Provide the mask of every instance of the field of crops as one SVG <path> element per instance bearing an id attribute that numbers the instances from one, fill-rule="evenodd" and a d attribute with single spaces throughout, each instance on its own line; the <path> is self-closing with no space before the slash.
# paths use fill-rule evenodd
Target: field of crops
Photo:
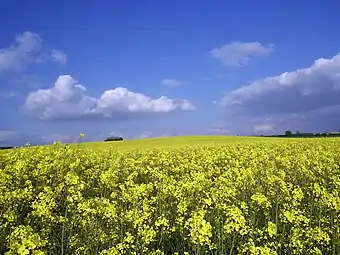
<path id="1" fill-rule="evenodd" d="M 261 137 L 239 136 L 176 136 L 178 137 L 144 138 L 146 139 L 129 140 L 114 142 L 90 142 L 82 143 L 82 146 L 93 149 L 97 150 L 101 150 L 106 149 L 113 146 L 115 148 L 121 150 L 143 150 L 157 148 L 176 148 L 185 146 L 189 146 L 216 145 L 235 143 L 248 142 L 252 141 L 277 140 L 288 139 L 286 138 L 269 138 Z M 72 146 L 78 146 L 78 144 L 72 144 Z"/>
<path id="2" fill-rule="evenodd" d="M 250 140 L 241 142 L 235 141 L 225 144 L 219 143 L 186 147 L 182 146 L 147 150 L 121 150 L 116 147 L 109 150 L 95 150 L 80 146 L 66 147 L 62 145 L 16 149 L 0 153 L 0 254 L 164 254 L 340 254 L 340 139 L 321 139 L 289 140 Z"/>

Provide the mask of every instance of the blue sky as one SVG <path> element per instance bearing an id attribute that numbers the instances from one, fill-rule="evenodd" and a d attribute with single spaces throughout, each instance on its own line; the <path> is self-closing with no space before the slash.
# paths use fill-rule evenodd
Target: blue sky
<path id="1" fill-rule="evenodd" d="M 309 131 L 337 131 L 340 127 L 340 37 L 338 30 L 340 19 L 337 11 L 340 5 L 337 1 L 263 1 L 259 3 L 247 1 L 85 1 L 80 4 L 75 1 L 3 1 L 0 17 L 0 144 L 45 143 L 60 139 L 66 142 L 74 141 L 80 133 L 84 132 L 88 140 L 100 140 L 111 134 L 121 135 L 128 139 L 152 136 L 211 134 L 252 134 L 281 133 L 286 129 Z"/>

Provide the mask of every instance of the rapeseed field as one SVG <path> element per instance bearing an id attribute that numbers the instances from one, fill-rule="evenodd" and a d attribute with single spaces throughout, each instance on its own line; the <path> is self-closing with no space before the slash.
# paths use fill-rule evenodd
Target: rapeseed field
<path id="1" fill-rule="evenodd" d="M 247 139 L 224 142 L 193 143 L 189 146 L 184 142 L 175 146 L 145 146 L 143 150 L 130 144 L 127 151 L 115 144 L 105 149 L 94 149 L 87 145 L 66 146 L 58 144 L 48 147 L 30 147 L 0 152 L 0 254 L 99 254 L 103 255 L 126 254 L 321 254 L 340 254 L 340 139 Z"/>

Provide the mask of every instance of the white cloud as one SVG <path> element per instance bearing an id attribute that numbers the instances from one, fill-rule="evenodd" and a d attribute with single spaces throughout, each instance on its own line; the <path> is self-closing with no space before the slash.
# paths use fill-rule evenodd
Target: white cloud
<path id="1" fill-rule="evenodd" d="M 185 85 L 189 84 L 188 83 L 188 82 L 175 79 L 165 79 L 161 81 L 161 85 L 167 87 L 177 87 Z"/>
<path id="2" fill-rule="evenodd" d="M 210 51 L 211 56 L 221 61 L 222 64 L 226 66 L 246 66 L 252 57 L 259 56 L 266 56 L 270 54 L 270 53 L 274 51 L 274 44 L 264 45 L 259 42 L 233 42 L 223 46 L 219 48 L 216 48 Z"/>
<path id="3" fill-rule="evenodd" d="M 313 65 L 307 68 L 297 70 L 290 72 L 286 72 L 274 77 L 269 77 L 255 81 L 247 85 L 226 94 L 219 102 L 221 106 L 226 108 L 226 111 L 234 116 L 249 116 L 259 118 L 266 116 L 270 116 L 283 126 L 282 120 L 291 121 L 297 127 L 316 129 L 335 129 L 339 128 L 340 106 L 340 54 L 329 59 L 321 58 L 315 61 Z"/>
<path id="4" fill-rule="evenodd" d="M 0 72 L 9 71 L 20 71 L 25 68 L 27 64 L 32 63 L 37 63 L 44 62 L 50 59 L 55 59 L 56 55 L 61 53 L 59 51 L 55 51 L 50 57 L 46 58 L 43 51 L 42 38 L 37 34 L 29 31 L 25 31 L 20 35 L 16 36 L 15 41 L 13 44 L 5 48 L 0 48 Z"/>
<path id="5" fill-rule="evenodd" d="M 88 95 L 85 87 L 79 84 L 77 80 L 73 79 L 70 75 L 61 75 L 57 80 L 52 88 L 38 90 L 29 94 L 23 109 L 31 116 L 44 120 L 71 119 L 97 118 L 118 119 L 144 114 L 157 113 L 165 113 L 177 110 L 184 111 L 191 111 L 195 109 L 194 105 L 190 101 L 186 100 L 172 99 L 162 96 L 158 98 L 154 99 L 140 93 L 132 92 L 123 87 L 119 87 L 104 91 L 99 98 L 92 97 Z"/>
<path id="6" fill-rule="evenodd" d="M 61 64 L 65 64 L 67 61 L 67 54 L 65 52 L 58 50 L 53 49 L 51 53 L 52 62 L 53 61 Z"/>
<path id="7" fill-rule="evenodd" d="M 41 48 L 42 44 L 42 40 L 40 36 L 36 34 L 26 31 L 21 35 L 17 36 L 14 44 L 6 48 L 0 49 L 0 71 L 16 70 L 20 70 L 25 67 L 26 64 L 30 62 L 35 62 L 37 55 Z"/>

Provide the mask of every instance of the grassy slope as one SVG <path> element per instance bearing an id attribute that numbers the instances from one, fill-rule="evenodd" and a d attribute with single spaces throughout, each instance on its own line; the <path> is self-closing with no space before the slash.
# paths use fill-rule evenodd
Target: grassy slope
<path id="1" fill-rule="evenodd" d="M 83 143 L 83 146 L 93 149 L 104 149 L 108 148 L 112 146 L 119 149 L 147 149 L 158 148 L 171 147 L 194 146 L 201 145 L 218 144 L 222 144 L 234 142 L 240 142 L 258 140 L 280 140 L 284 138 L 271 138 L 253 137 L 231 136 L 183 136 L 181 137 L 174 137 L 154 138 L 150 138 L 134 140 L 130 140 L 111 142 L 87 142 Z M 78 144 L 73 144 L 74 146 Z"/>

